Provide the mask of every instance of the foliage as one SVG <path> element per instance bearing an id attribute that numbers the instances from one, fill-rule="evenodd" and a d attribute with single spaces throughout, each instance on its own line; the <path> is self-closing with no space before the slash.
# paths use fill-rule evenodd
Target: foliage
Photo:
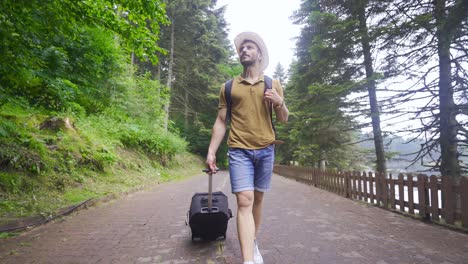
<path id="1" fill-rule="evenodd" d="M 440 0 L 436 1 L 393 1 L 387 10 L 387 16 L 383 17 L 378 23 L 392 25 L 383 30 L 382 46 L 391 50 L 384 59 L 390 62 L 386 70 L 388 75 L 397 75 L 404 76 L 407 81 L 411 82 L 411 86 L 400 89 L 392 87 L 385 90 L 394 94 L 386 99 L 387 106 L 398 106 L 402 104 L 421 105 L 410 110 L 399 109 L 392 114 L 411 120 L 414 125 L 408 131 L 416 135 L 413 141 L 421 137 L 425 140 L 413 162 L 432 161 L 433 169 L 443 174 L 458 177 L 468 170 L 461 160 L 467 154 L 462 151 L 467 146 L 466 115 L 462 109 L 466 109 L 467 73 L 466 68 L 468 61 L 466 54 L 467 38 L 468 5 L 465 1 L 451 0 Z"/>
<path id="2" fill-rule="evenodd" d="M 170 97 L 170 116 L 176 130 L 189 142 L 189 148 L 192 152 L 205 156 L 207 151 L 211 134 L 211 129 L 217 114 L 217 107 L 220 85 L 241 71 L 240 65 L 232 63 L 229 58 L 233 52 L 229 47 L 227 40 L 226 23 L 224 19 L 225 8 L 216 8 L 216 0 L 200 0 L 192 1 L 178 0 L 176 1 L 166 1 L 168 16 L 172 23 L 170 27 L 161 28 L 162 35 L 160 45 L 168 50 L 174 49 L 174 61 L 172 75 Z M 159 68 L 161 80 L 167 83 L 169 72 L 170 53 L 161 57 Z M 226 158 L 225 154 L 226 146 L 222 145 L 218 152 L 218 161 L 223 162 Z M 171 29 L 172 25 L 174 29 L 174 41 L 172 47 L 171 40 Z"/>
<path id="3" fill-rule="evenodd" d="M 0 140 L 0 215 L 10 212 L 22 216 L 56 209 L 84 199 L 100 196 L 109 192 L 116 192 L 120 185 L 125 189 L 151 181 L 165 181 L 175 178 L 172 174 L 164 173 L 164 178 L 161 171 L 167 170 L 162 166 L 172 167 L 177 157 L 185 153 L 186 143 L 181 138 L 173 134 L 165 132 L 155 123 L 148 123 L 149 116 L 155 116 L 153 112 L 139 112 L 138 118 L 130 116 L 128 112 L 118 112 L 117 108 L 108 110 L 98 115 L 71 117 L 72 128 L 54 129 L 42 126 L 51 118 L 42 111 L 15 102 L 2 105 L 0 109 L 0 125 L 2 133 Z M 133 179 L 127 178 L 129 174 L 139 176 Z M 100 190 L 102 183 L 106 185 L 105 190 Z M 67 118 L 63 113 L 58 120 Z M 142 109 L 151 109 L 147 106 L 142 104 Z M 153 176 L 139 175 L 140 173 Z M 121 171 L 119 175 L 116 171 Z"/>
<path id="4" fill-rule="evenodd" d="M 283 84 L 284 85 L 287 78 L 287 75 L 283 67 L 280 63 L 278 63 L 275 69 L 275 71 L 273 75 L 273 78 L 279 80 L 281 84 Z"/>
<path id="5" fill-rule="evenodd" d="M 139 56 L 140 61 L 149 60 L 155 62 L 157 54 L 165 52 L 156 45 L 160 25 L 167 22 L 164 7 L 158 0 L 144 1 L 60 1 L 56 0 L 17 2 L 7 0 L 0 13 L 0 48 L 4 55 L 0 60 L 0 215 L 22 216 L 52 211 L 80 200 L 126 189 L 150 182 L 170 180 L 175 177 L 166 171 L 163 178 L 161 172 L 172 166 L 177 158 L 186 151 L 186 142 L 175 133 L 162 132 L 163 105 L 169 100 L 169 92 L 151 74 L 141 71 L 135 75 L 138 69 L 129 59 L 132 53 Z"/>
<path id="6" fill-rule="evenodd" d="M 186 144 L 183 140 L 169 133 L 163 131 L 161 128 L 153 130 L 146 130 L 133 125 L 123 130 L 120 140 L 126 147 L 133 147 L 138 148 L 142 150 L 151 155 L 154 155 L 160 158 L 162 164 L 166 164 L 176 154 L 181 152 L 185 150 Z"/>
<path id="7" fill-rule="evenodd" d="M 88 112 L 96 112 L 101 110 L 111 102 L 109 100 L 116 91 L 114 81 L 122 72 L 125 55 L 120 49 L 124 48 L 133 51 L 141 57 L 156 60 L 155 51 L 162 51 L 156 44 L 160 24 L 167 23 L 163 6 L 158 0 L 146 1 L 109 1 L 105 0 L 93 1 L 61 1 L 57 0 L 37 1 L 17 1 L 5 0 L 0 11 L 0 35 L 2 39 L 0 46 L 3 55 L 0 59 L 0 104 L 4 103 L 14 96 L 22 96 L 32 104 L 54 110 L 64 110 L 79 105 Z"/>
<path id="8" fill-rule="evenodd" d="M 468 6 L 465 1 L 450 0 L 430 1 L 376 1 L 370 0 L 341 1 L 304 0 L 293 16 L 295 22 L 304 26 L 297 43 L 298 60 L 295 64 L 289 91 L 293 95 L 289 99 L 293 117 L 290 131 L 305 139 L 283 156 L 291 158 L 297 153 L 304 155 L 308 145 L 311 152 L 322 153 L 323 147 L 313 142 L 322 135 L 318 132 L 323 128 L 329 129 L 334 126 L 344 132 L 371 124 L 354 125 L 353 118 L 371 117 L 374 133 L 371 138 L 375 141 L 378 170 L 385 168 L 384 159 L 383 142 L 380 130 L 380 112 L 391 116 L 387 120 L 410 119 L 413 125 L 404 132 L 416 133 L 413 141 L 424 137 L 424 142 L 414 158 L 413 163 L 432 160 L 433 169 L 442 171 L 444 175 L 458 176 L 466 169 L 461 161 L 466 144 L 466 72 L 467 58 L 466 54 Z M 354 95 L 353 105 L 346 99 L 350 92 L 360 92 L 367 87 L 370 106 L 370 112 L 366 96 Z M 320 106 L 315 97 L 331 101 L 329 106 Z M 384 93 L 379 94 L 380 101 L 377 105 L 377 89 L 392 95 L 382 98 Z M 317 122 L 305 132 L 300 130 L 313 120 Z M 399 79 L 404 79 L 407 85 L 399 87 L 400 83 Z M 333 138 L 325 138 L 329 144 L 333 144 Z M 312 159 L 319 154 L 308 153 Z M 384 81 L 394 77 L 393 83 Z"/>
<path id="9" fill-rule="evenodd" d="M 31 178 L 24 174 L 0 173 L 0 183 L 3 179 L 3 175 L 7 174 L 12 178 L 24 181 L 23 185 L 18 185 L 18 190 L 15 192 L 8 192 L 0 191 L 0 218 L 4 220 L 10 218 L 23 217 L 41 215 L 47 216 L 56 214 L 58 210 L 71 205 L 74 205 L 87 199 L 100 197 L 112 194 L 117 195 L 145 187 L 150 187 L 166 181 L 181 179 L 199 173 L 202 166 L 202 162 L 199 157 L 185 153 L 179 154 L 165 167 L 156 166 L 147 156 L 137 152 L 120 150 L 118 155 L 124 158 L 119 164 L 113 167 L 111 173 L 104 174 L 92 171 L 80 170 L 74 171 L 73 174 L 85 175 L 80 182 L 73 182 L 72 184 L 65 186 L 63 190 L 58 191 L 50 186 L 56 183 L 49 177 Z M 30 186 L 30 189 L 23 189 L 24 186 Z"/>
<path id="10" fill-rule="evenodd" d="M 287 139 L 287 148 L 280 147 L 281 163 L 287 163 L 293 161 L 310 166 L 318 166 L 326 161 L 329 165 L 339 169 L 358 168 L 365 165 L 356 145 L 350 144 L 357 139 L 352 132 L 357 127 L 350 110 L 356 106 L 346 99 L 353 91 L 362 91 L 362 65 L 355 62 L 359 55 L 357 47 L 359 38 L 355 35 L 357 22 L 353 19 L 345 19 L 339 14 L 326 10 L 326 4 L 319 1 L 303 1 L 300 9 L 295 13 L 294 18 L 296 22 L 304 25 L 297 43 L 296 51 L 298 59 L 291 67 L 291 75 L 287 85 L 286 99 L 290 110 L 289 124 L 279 129 L 279 136 Z"/>

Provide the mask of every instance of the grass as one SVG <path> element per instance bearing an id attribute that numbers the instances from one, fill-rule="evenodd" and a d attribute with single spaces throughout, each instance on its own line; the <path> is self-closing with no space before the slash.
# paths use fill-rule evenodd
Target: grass
<path id="1" fill-rule="evenodd" d="M 18 235 L 18 233 L 12 232 L 3 232 L 5 233 L 0 233 L 0 239 L 8 238 L 10 237 L 14 237 Z"/>
<path id="2" fill-rule="evenodd" d="M 24 104 L 12 102 L 0 105 L 0 224 L 16 219 L 40 215 L 45 216 L 54 215 L 59 209 L 80 203 L 88 199 L 127 192 L 147 186 L 151 186 L 168 181 L 178 180 L 196 174 L 203 166 L 200 158 L 186 152 L 187 143 L 176 134 L 165 131 L 154 122 L 148 122 L 129 116 L 124 111 L 110 110 L 99 115 L 75 116 L 64 113 L 54 113 L 29 107 Z"/>
<path id="3" fill-rule="evenodd" d="M 195 175 L 202 169 L 202 161 L 200 157 L 186 153 L 176 155 L 170 165 L 166 167 L 158 165 L 153 162 L 146 156 L 135 151 L 121 150 L 126 155 L 127 159 L 125 163 L 118 164 L 104 173 L 100 173 L 87 170 L 81 171 L 84 175 L 79 183 L 75 182 L 74 185 L 67 186 L 63 191 L 56 190 L 52 190 L 46 187 L 47 182 L 37 183 L 38 187 L 34 189 L 34 194 L 27 194 L 19 192 L 15 194 L 4 194 L 0 198 L 0 223 L 9 221 L 18 218 L 41 215 L 54 215 L 59 209 L 78 204 L 88 199 L 93 198 L 102 197 L 107 195 L 124 193 L 139 188 L 149 187 L 158 184 L 170 181 L 179 180 Z M 73 172 L 77 174 L 80 172 Z"/>
<path id="4" fill-rule="evenodd" d="M 77 115 L 67 112 L 54 112 L 34 107 L 23 101 L 12 100 L 0 105 L 0 225 L 24 218 L 40 216 L 46 217 L 58 215 L 61 210 L 81 203 L 89 199 L 109 196 L 114 197 L 121 194 L 167 182 L 180 180 L 198 174 L 203 167 L 203 162 L 200 157 L 187 153 L 187 142 L 175 133 L 166 131 L 160 126 L 153 107 L 147 107 L 148 111 L 141 111 L 142 102 L 134 101 L 138 114 L 127 111 L 127 107 L 116 105 L 100 113 L 91 115 Z M 2 232 L 0 239 L 16 236 L 16 232 Z"/>

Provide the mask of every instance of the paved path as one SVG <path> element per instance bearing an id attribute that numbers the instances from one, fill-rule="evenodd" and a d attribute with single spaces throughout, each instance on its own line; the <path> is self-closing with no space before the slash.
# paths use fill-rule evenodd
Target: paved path
<path id="1" fill-rule="evenodd" d="M 352 263 L 395 264 L 415 263 L 468 264 L 468 235 L 433 226 L 373 207 L 369 206 L 275 175 L 273 182 L 273 190 L 266 196 L 263 226 L 258 239 L 266 264 Z M 190 230 L 185 224 L 186 214 L 192 194 L 197 191 L 204 191 L 207 187 L 207 177 L 200 174 L 187 180 L 162 185 L 152 190 L 138 192 L 80 212 L 26 232 L 17 237 L 0 241 L 0 264 L 51 263 L 81 263 L 85 264 L 104 263 L 175 263 L 240 263 L 239 245 L 237 240 L 235 218 L 230 220 L 227 240 L 207 243 L 191 243 Z M 221 172 L 213 178 L 215 190 L 222 190 L 228 195 L 230 186 L 227 173 Z M 236 214 L 234 196 L 229 195 L 231 207 Z"/>

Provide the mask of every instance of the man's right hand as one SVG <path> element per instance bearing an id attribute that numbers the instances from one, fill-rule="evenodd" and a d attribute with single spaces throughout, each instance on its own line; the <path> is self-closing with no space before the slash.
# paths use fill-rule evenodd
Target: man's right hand
<path id="1" fill-rule="evenodd" d="M 215 173 L 219 170 L 216 165 L 216 156 L 214 155 L 208 154 L 207 156 L 206 163 L 207 169 L 209 169 L 211 174 L 217 174 Z"/>

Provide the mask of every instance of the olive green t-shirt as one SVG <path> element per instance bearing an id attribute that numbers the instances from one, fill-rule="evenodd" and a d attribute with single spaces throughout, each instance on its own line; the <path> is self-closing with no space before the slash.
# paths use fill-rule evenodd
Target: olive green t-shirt
<path id="1" fill-rule="evenodd" d="M 232 148 L 255 149 L 263 148 L 273 143 L 275 139 L 275 135 L 271 121 L 270 113 L 271 111 L 271 104 L 264 100 L 264 91 L 265 87 L 263 74 L 253 85 L 240 76 L 233 78 L 231 94 L 232 102 L 231 113 L 230 130 L 228 140 L 228 146 Z M 227 107 L 225 95 L 225 88 L 223 83 L 220 92 L 218 109 Z M 271 89 L 275 89 L 282 98 L 283 96 L 283 90 L 279 80 L 273 80 Z"/>

